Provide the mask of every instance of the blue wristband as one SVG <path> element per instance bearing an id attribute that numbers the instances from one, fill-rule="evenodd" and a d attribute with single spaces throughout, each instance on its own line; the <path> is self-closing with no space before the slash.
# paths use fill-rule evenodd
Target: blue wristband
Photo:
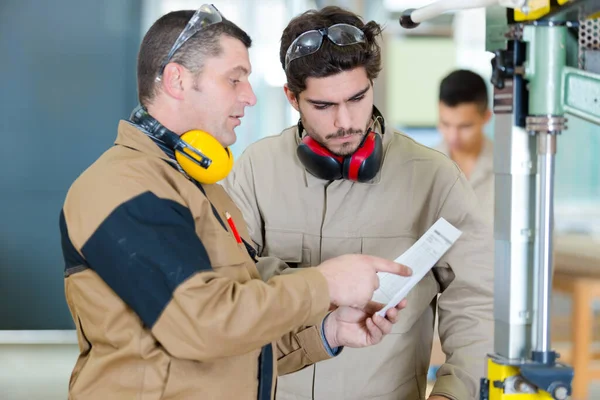
<path id="1" fill-rule="evenodd" d="M 322 322 L 321 333 L 321 337 L 325 347 L 329 355 L 333 357 L 337 355 L 338 355 L 341 350 L 340 346 L 333 349 L 332 349 L 327 340 L 325 336 L 324 329 L 324 325 L 325 321 L 330 314 L 329 312 L 325 317 Z"/>

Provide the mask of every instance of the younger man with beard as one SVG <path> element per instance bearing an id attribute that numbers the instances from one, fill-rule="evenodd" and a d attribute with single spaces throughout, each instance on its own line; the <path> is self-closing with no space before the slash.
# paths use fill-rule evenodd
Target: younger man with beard
<path id="1" fill-rule="evenodd" d="M 388 126 L 373 103 L 373 83 L 381 68 L 380 48 L 376 40 L 382 29 L 376 22 L 363 23 L 357 15 L 337 7 L 328 7 L 299 15 L 288 24 L 281 37 L 280 60 L 288 78 L 284 90 L 288 101 L 301 115 L 300 121 L 277 136 L 267 137 L 248 147 L 223 185 L 242 211 L 251 236 L 261 256 L 276 256 L 289 264 L 287 269 L 261 269 L 263 280 L 278 274 L 294 273 L 341 254 L 360 253 L 394 259 L 410 247 L 441 217 L 462 231 L 463 235 L 408 296 L 408 304 L 389 336 L 378 345 L 367 349 L 347 349 L 338 357 L 281 378 L 278 382 L 276 399 L 391 400 L 424 398 L 432 343 L 435 313 L 439 313 L 439 330 L 447 361 L 440 369 L 430 399 L 474 399 L 478 397 L 479 380 L 484 374 L 485 355 L 492 351 L 493 309 L 493 257 L 492 234 L 477 205 L 477 200 L 466 178 L 452 161 L 440 153 L 419 144 Z"/>

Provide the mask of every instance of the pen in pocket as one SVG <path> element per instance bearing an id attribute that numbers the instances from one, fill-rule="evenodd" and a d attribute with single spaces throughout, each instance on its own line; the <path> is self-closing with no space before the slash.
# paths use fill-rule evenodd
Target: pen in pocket
<path id="1" fill-rule="evenodd" d="M 228 212 L 225 213 L 227 221 L 234 236 L 237 242 L 237 243 L 241 244 L 242 242 L 241 238 L 238 232 L 233 220 L 231 216 Z"/>

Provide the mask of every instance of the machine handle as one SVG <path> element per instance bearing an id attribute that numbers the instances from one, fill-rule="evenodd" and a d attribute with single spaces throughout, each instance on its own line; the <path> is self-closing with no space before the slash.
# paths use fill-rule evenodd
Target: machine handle
<path id="1" fill-rule="evenodd" d="M 410 29 L 417 27 L 420 23 L 438 16 L 446 12 L 486 7 L 495 5 L 499 5 L 511 8 L 520 8 L 527 4 L 527 0 L 438 0 L 426 6 L 416 9 L 411 9 L 405 10 L 399 20 L 400 24 L 403 28 Z"/>

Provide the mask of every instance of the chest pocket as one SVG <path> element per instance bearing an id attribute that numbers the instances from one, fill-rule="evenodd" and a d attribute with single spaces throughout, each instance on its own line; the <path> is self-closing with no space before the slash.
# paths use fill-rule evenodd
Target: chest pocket
<path id="1" fill-rule="evenodd" d="M 310 249 L 303 247 L 303 240 L 304 234 L 301 232 L 293 232 L 267 229 L 265 232 L 265 246 L 261 255 L 275 257 L 283 261 L 293 268 L 306 267 L 311 267 L 311 254 Z"/>
<path id="2" fill-rule="evenodd" d="M 244 282 L 252 279 L 252 269 L 255 269 L 254 262 L 243 244 L 238 244 L 233 236 L 227 231 L 216 221 L 212 225 L 203 227 L 200 237 L 206 249 L 210 259 L 212 268 L 225 276 L 240 282 Z"/>
<path id="3" fill-rule="evenodd" d="M 421 281 L 411 290 L 407 296 L 407 307 L 400 312 L 399 320 L 392 329 L 392 333 L 400 334 L 409 332 L 429 306 L 439 290 L 438 284 L 432 272 L 430 270 Z M 394 260 L 403 253 L 415 243 L 416 239 L 404 236 L 399 237 L 369 238 L 363 238 L 362 243 L 363 254 L 371 255 L 381 257 L 390 260 Z"/>

